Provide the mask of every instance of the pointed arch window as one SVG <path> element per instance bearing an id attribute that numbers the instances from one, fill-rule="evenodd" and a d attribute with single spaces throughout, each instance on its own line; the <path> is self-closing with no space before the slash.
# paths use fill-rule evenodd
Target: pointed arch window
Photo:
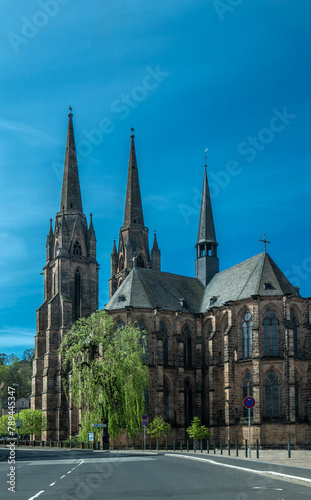
<path id="1" fill-rule="evenodd" d="M 253 389 L 252 376 L 250 372 L 247 372 L 244 377 L 243 382 L 243 399 L 249 396 L 253 396 Z M 248 409 L 243 406 L 243 417 L 248 417 Z M 253 409 L 251 409 L 251 418 L 253 415 Z"/>
<path id="2" fill-rule="evenodd" d="M 145 267 L 144 265 L 144 261 L 142 256 L 140 255 L 139 255 L 136 260 L 136 267 L 140 268 L 144 268 Z"/>
<path id="3" fill-rule="evenodd" d="M 193 394 L 191 384 L 188 378 L 185 382 L 184 391 L 184 403 L 185 423 L 186 425 L 190 424 L 192 419 L 193 419 Z"/>
<path id="4" fill-rule="evenodd" d="M 298 325 L 296 317 L 294 312 L 293 309 L 290 313 L 291 323 L 292 321 L 293 335 L 293 340 L 294 356 L 297 357 L 298 355 Z"/>
<path id="5" fill-rule="evenodd" d="M 124 258 L 122 254 L 119 260 L 119 272 L 121 272 L 124 268 Z"/>
<path id="6" fill-rule="evenodd" d="M 242 322 L 242 354 L 243 358 L 251 358 L 252 356 L 252 327 L 253 323 L 252 321 L 252 317 L 249 311 L 246 311 L 246 312 L 243 317 Z"/>
<path id="7" fill-rule="evenodd" d="M 143 350 L 143 361 L 146 365 L 148 362 L 148 334 L 145 322 L 142 320 L 141 319 L 138 323 L 138 327 L 142 330 Z"/>
<path id="8" fill-rule="evenodd" d="M 192 367 L 192 342 L 191 333 L 188 325 L 187 324 L 183 327 L 184 343 L 184 366 L 190 368 Z"/>
<path id="9" fill-rule="evenodd" d="M 75 255 L 77 257 L 81 257 L 82 255 L 82 248 L 79 242 L 80 241 L 76 241 L 74 244 L 73 251 L 73 255 Z"/>
<path id="10" fill-rule="evenodd" d="M 274 311 L 270 310 L 267 313 L 265 318 L 263 322 L 264 330 L 264 356 L 274 356 L 278 355 L 278 320 L 275 315 Z"/>
<path id="11" fill-rule="evenodd" d="M 164 378 L 163 384 L 164 400 L 164 421 L 167 422 L 168 422 L 169 418 L 169 389 L 167 380 Z"/>
<path id="12" fill-rule="evenodd" d="M 164 322 L 160 322 L 160 332 L 162 332 L 163 336 L 163 364 L 164 366 L 168 365 L 168 336 L 166 326 Z"/>
<path id="13" fill-rule="evenodd" d="M 81 314 L 81 275 L 79 269 L 77 269 L 75 273 L 74 284 L 74 321 L 75 321 L 80 318 Z"/>
<path id="14" fill-rule="evenodd" d="M 264 383 L 265 393 L 265 417 L 279 417 L 279 383 L 277 375 L 271 370 L 267 375 Z"/>

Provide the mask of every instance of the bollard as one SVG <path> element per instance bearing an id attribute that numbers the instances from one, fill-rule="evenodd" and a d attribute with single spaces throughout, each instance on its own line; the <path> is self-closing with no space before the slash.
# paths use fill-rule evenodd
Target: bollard
<path id="1" fill-rule="evenodd" d="M 159 451 L 159 441 L 157 438 L 157 451 Z"/>
<path id="2" fill-rule="evenodd" d="M 187 440 L 187 452 L 189 452 L 189 440 Z"/>
<path id="3" fill-rule="evenodd" d="M 193 451 L 196 452 L 196 441 L 194 438 L 193 443 Z"/>
<path id="4" fill-rule="evenodd" d="M 228 439 L 228 454 L 230 457 L 230 439 Z"/>
<path id="5" fill-rule="evenodd" d="M 142 440 L 142 451 L 144 451 L 144 442 Z"/>
<path id="6" fill-rule="evenodd" d="M 288 458 L 291 458 L 291 452 L 290 439 L 288 439 Z"/>
<path id="7" fill-rule="evenodd" d="M 256 456 L 258 460 L 259 458 L 259 441 L 260 440 L 256 439 Z"/>
<path id="8" fill-rule="evenodd" d="M 122 442 L 120 440 L 120 451 L 122 451 Z"/>
<path id="9" fill-rule="evenodd" d="M 207 442 L 207 452 L 209 455 L 210 444 L 208 439 Z"/>
<path id="10" fill-rule="evenodd" d="M 213 442 L 213 446 L 214 454 L 216 454 L 216 450 L 215 439 Z"/>
<path id="11" fill-rule="evenodd" d="M 238 456 L 238 440 L 236 440 L 236 456 Z"/>
<path id="12" fill-rule="evenodd" d="M 220 452 L 222 456 L 223 454 L 223 444 L 221 439 L 220 441 Z"/>
<path id="13" fill-rule="evenodd" d="M 182 453 L 183 449 L 183 443 L 181 439 L 180 441 L 180 450 Z"/>
<path id="14" fill-rule="evenodd" d="M 202 438 L 200 441 L 200 451 L 202 454 L 203 450 L 203 447 Z"/>
<path id="15" fill-rule="evenodd" d="M 151 440 L 149 443 L 149 448 L 151 452 L 152 449 Z"/>
<path id="16" fill-rule="evenodd" d="M 84 443 L 82 442 L 80 442 L 80 449 L 83 449 L 84 447 Z"/>
<path id="17" fill-rule="evenodd" d="M 127 438 L 127 451 L 129 447 L 129 440 Z"/>
<path id="18" fill-rule="evenodd" d="M 245 440 L 245 455 L 246 459 L 248 455 L 247 452 L 247 440 Z"/>
<path id="19" fill-rule="evenodd" d="M 175 440 L 173 440 L 173 450 L 175 453 Z"/>

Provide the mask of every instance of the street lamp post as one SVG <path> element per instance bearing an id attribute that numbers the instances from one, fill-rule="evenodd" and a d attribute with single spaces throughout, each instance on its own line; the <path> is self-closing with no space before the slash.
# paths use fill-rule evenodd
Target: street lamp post
<path id="1" fill-rule="evenodd" d="M 12 384 L 14 385 L 12 386 L 17 387 L 17 404 L 18 402 L 17 409 L 17 418 L 19 421 L 19 384 L 15 383 Z M 17 446 L 19 446 L 19 424 L 17 427 Z"/>

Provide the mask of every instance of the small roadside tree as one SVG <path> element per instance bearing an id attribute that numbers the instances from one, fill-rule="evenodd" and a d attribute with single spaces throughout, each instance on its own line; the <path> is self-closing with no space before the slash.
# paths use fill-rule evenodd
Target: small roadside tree
<path id="1" fill-rule="evenodd" d="M 168 423 L 163 421 L 162 417 L 155 417 L 148 425 L 147 429 L 147 433 L 153 438 L 157 439 L 157 448 L 158 446 L 158 439 L 163 436 L 163 437 L 167 437 L 169 433 L 171 428 L 171 424 Z"/>
<path id="2" fill-rule="evenodd" d="M 196 415 L 191 422 L 191 425 L 187 428 L 187 432 L 190 438 L 194 439 L 194 441 L 196 441 L 202 439 L 209 439 L 211 432 L 206 426 L 202 425 L 200 419 Z"/>

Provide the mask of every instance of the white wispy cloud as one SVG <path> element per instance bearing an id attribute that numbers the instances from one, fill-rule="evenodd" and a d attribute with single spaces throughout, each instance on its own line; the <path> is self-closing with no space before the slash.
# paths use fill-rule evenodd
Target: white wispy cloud
<path id="1" fill-rule="evenodd" d="M 0 116 L 0 129 L 2 129 L 14 132 L 20 134 L 30 135 L 31 136 L 39 141 L 45 141 L 49 143 L 54 145 L 58 145 L 63 144 L 63 141 L 57 138 L 51 136 L 35 128 L 30 125 L 25 123 L 8 120 Z"/>
<path id="2" fill-rule="evenodd" d="M 34 344 L 35 329 L 26 328 L 10 326 L 3 326 L 0 330 L 0 350 L 10 350 L 14 353 L 14 348 L 18 346 L 23 346 L 28 347 Z"/>

